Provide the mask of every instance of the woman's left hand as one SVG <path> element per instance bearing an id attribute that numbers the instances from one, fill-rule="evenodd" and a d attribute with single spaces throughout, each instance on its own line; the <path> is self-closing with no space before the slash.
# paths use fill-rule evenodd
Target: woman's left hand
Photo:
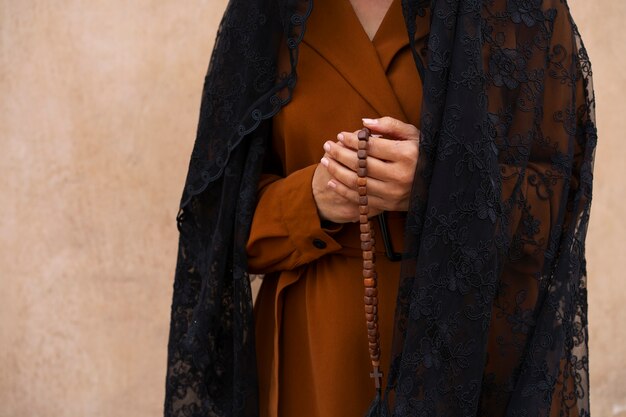
<path id="1" fill-rule="evenodd" d="M 367 164 L 367 177 L 368 200 L 370 207 L 376 210 L 397 211 L 407 211 L 419 152 L 419 130 L 414 126 L 390 117 L 384 117 L 377 119 L 363 119 L 364 126 L 370 129 L 371 133 L 382 135 L 382 137 L 371 137 L 369 141 Z M 325 154 L 321 161 L 327 168 L 332 177 L 327 186 L 340 195 L 358 203 L 358 196 L 356 181 L 358 177 L 356 173 L 358 165 L 358 159 L 356 151 L 358 147 L 357 132 L 342 132 L 337 135 L 338 142 L 327 141 L 324 145 Z"/>

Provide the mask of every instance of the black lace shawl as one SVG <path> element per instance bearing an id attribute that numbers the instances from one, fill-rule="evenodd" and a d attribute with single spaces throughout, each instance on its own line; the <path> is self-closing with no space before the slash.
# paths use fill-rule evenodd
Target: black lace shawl
<path id="1" fill-rule="evenodd" d="M 592 173 L 596 134 L 590 63 L 565 0 L 402 0 L 408 35 L 412 41 L 419 25 L 430 25 L 428 41 L 411 45 L 423 83 L 422 136 L 406 230 L 402 275 L 397 303 L 391 367 L 383 400 L 370 412 L 396 416 L 589 416 L 585 242 L 592 191 Z M 295 87 L 298 50 L 314 0 L 231 0 L 221 24 L 204 87 L 197 135 L 178 217 L 180 240 L 172 306 L 164 416 L 258 416 L 258 402 L 252 302 L 245 248 L 255 207 L 257 185 L 265 150 L 270 145 L 271 117 L 287 104 Z M 277 54 L 287 51 L 292 68 L 277 68 Z M 531 287 L 519 288 L 516 276 L 532 277 Z"/>

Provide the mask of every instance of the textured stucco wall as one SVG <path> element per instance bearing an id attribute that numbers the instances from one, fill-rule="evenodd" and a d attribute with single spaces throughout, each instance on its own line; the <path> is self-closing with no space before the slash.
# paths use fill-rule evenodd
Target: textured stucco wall
<path id="1" fill-rule="evenodd" d="M 226 2 L 222 0 L 137 0 L 130 2 L 106 0 L 0 0 L 0 417 L 155 416 L 161 414 L 170 300 L 177 236 L 174 219 L 196 127 L 201 87 L 218 21 Z M 593 59 L 597 93 L 600 142 L 597 154 L 595 196 L 588 246 L 591 341 L 592 405 L 595 416 L 626 416 L 626 284 L 623 277 L 626 222 L 623 154 L 626 146 L 619 133 L 626 131 L 622 99 L 626 85 L 623 23 L 626 19 L 625 0 L 569 1 Z"/>

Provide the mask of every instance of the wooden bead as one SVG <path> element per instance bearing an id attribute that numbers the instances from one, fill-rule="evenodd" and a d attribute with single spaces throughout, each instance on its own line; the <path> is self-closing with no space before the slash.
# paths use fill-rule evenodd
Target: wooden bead
<path id="1" fill-rule="evenodd" d="M 378 299 L 375 297 L 370 297 L 364 296 L 364 303 L 368 305 L 375 305 L 375 307 L 378 303 Z"/>
<path id="2" fill-rule="evenodd" d="M 367 188 L 364 186 L 359 186 L 358 188 L 358 192 L 360 196 L 365 196 L 367 193 Z"/>
<path id="3" fill-rule="evenodd" d="M 367 206 L 359 206 L 359 210 L 360 214 L 362 214 L 367 215 L 369 211 L 369 210 Z"/>
<path id="4" fill-rule="evenodd" d="M 373 252 L 371 250 L 367 250 L 362 253 L 362 255 L 364 260 L 372 260 L 373 258 Z"/>
<path id="5" fill-rule="evenodd" d="M 372 365 L 378 367 L 380 367 L 380 363 L 379 358 L 376 358 L 376 359 L 372 361 Z"/>
<path id="6" fill-rule="evenodd" d="M 371 321 L 369 320 L 374 320 L 376 319 L 377 321 L 377 315 L 374 313 L 366 313 L 366 320 Z"/>
<path id="7" fill-rule="evenodd" d="M 377 307 L 372 305 L 364 305 L 365 313 L 374 314 L 376 314 Z"/>
<path id="8" fill-rule="evenodd" d="M 377 283 L 375 279 L 371 278 L 365 278 L 364 281 L 364 287 L 371 288 L 375 288 Z"/>
<path id="9" fill-rule="evenodd" d="M 371 241 L 367 241 L 369 242 L 361 242 L 361 250 L 364 251 L 368 251 L 372 250 L 372 246 Z"/>
<path id="10" fill-rule="evenodd" d="M 368 223 L 369 219 L 368 219 L 367 215 L 360 215 L 359 218 L 359 222 L 362 224 Z"/>
<path id="11" fill-rule="evenodd" d="M 377 336 L 378 331 L 376 330 L 378 329 L 369 329 L 368 331 L 368 335 L 371 336 L 375 336 L 373 337 Z"/>
<path id="12" fill-rule="evenodd" d="M 365 295 L 368 296 L 373 297 L 377 297 L 378 293 L 377 288 L 373 288 L 369 287 L 371 288 L 365 288 Z"/>
<path id="13" fill-rule="evenodd" d="M 366 178 L 361 177 L 357 178 L 357 186 L 366 186 L 367 184 L 367 178 Z"/>
<path id="14" fill-rule="evenodd" d="M 374 265 L 372 261 L 371 260 L 367 260 L 363 262 L 363 268 L 366 269 L 372 269 Z"/>
<path id="15" fill-rule="evenodd" d="M 373 278 L 374 274 L 374 271 L 371 269 L 363 269 L 362 273 L 364 278 Z"/>
<path id="16" fill-rule="evenodd" d="M 367 329 L 370 330 L 374 330 L 378 328 L 376 322 L 368 322 L 367 325 Z"/>
<path id="17" fill-rule="evenodd" d="M 365 128 L 363 129 L 361 129 L 357 134 L 358 139 L 361 141 L 367 140 L 369 138 L 370 134 L 370 133 L 369 129 Z"/>
<path id="18" fill-rule="evenodd" d="M 360 241 L 363 242 L 369 242 L 371 239 L 372 238 L 371 233 L 367 232 L 369 233 L 361 233 L 360 236 Z"/>
<path id="19" fill-rule="evenodd" d="M 366 168 L 367 166 L 367 159 L 359 159 L 358 162 L 358 167 L 361 168 Z"/>
<path id="20" fill-rule="evenodd" d="M 371 229 L 369 222 L 364 224 L 360 224 L 360 232 L 363 233 L 370 233 Z"/>
<path id="21" fill-rule="evenodd" d="M 358 142 L 358 150 L 365 150 L 367 147 L 367 141 L 363 140 Z"/>
<path id="22" fill-rule="evenodd" d="M 364 196 L 359 196 L 358 204 L 363 206 L 367 206 L 368 204 L 368 198 L 365 194 Z"/>
<path id="23" fill-rule="evenodd" d="M 357 151 L 357 155 L 359 159 L 363 159 L 367 158 L 367 151 L 364 149 L 360 149 Z"/>
<path id="24" fill-rule="evenodd" d="M 367 168 L 358 168 L 357 171 L 357 175 L 360 177 L 366 177 L 368 175 L 367 172 Z"/>

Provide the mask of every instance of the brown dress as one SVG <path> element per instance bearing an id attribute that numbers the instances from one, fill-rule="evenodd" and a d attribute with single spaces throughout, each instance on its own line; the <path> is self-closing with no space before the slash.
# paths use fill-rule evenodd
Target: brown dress
<path id="1" fill-rule="evenodd" d="M 322 146 L 326 140 L 335 140 L 337 132 L 357 130 L 362 126 L 361 117 L 390 116 L 418 126 L 422 92 L 419 78 L 409 47 L 400 1 L 394 0 L 373 40 L 368 39 L 348 0 L 316 0 L 314 10 L 308 22 L 298 61 L 298 82 L 292 101 L 273 120 L 273 158 L 283 175 L 263 174 L 260 186 L 260 195 L 247 248 L 250 272 L 266 274 L 255 306 L 257 352 L 260 395 L 260 416 L 265 417 L 362 417 L 374 395 L 365 324 L 358 224 L 321 224 L 311 190 L 312 175 L 324 152 Z M 388 367 L 400 263 L 388 261 L 379 243 L 377 261 L 379 278 L 380 322 L 383 370 Z M 404 214 L 388 213 L 393 244 L 396 250 L 401 250 Z M 380 236 L 378 223 L 374 221 L 375 233 Z"/>

